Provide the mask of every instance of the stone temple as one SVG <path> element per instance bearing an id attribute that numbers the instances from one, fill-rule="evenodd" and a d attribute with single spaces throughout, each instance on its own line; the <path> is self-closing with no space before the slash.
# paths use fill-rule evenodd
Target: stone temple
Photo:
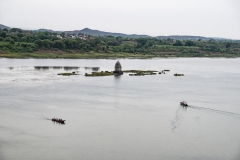
<path id="1" fill-rule="evenodd" d="M 114 69 L 113 73 L 117 73 L 118 75 L 122 75 L 123 74 L 122 67 L 119 61 L 117 61 L 115 65 L 115 71 Z"/>

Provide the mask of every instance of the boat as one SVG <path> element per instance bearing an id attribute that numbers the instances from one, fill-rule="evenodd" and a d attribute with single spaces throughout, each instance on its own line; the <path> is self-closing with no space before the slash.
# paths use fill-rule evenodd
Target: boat
<path id="1" fill-rule="evenodd" d="M 63 120 L 59 118 L 60 119 L 56 118 L 52 118 L 52 121 L 55 122 L 62 124 L 66 124 L 65 123 L 66 120 Z"/>
<path id="2" fill-rule="evenodd" d="M 188 106 L 187 102 L 183 101 L 179 103 L 181 104 L 179 105 L 186 107 Z"/>

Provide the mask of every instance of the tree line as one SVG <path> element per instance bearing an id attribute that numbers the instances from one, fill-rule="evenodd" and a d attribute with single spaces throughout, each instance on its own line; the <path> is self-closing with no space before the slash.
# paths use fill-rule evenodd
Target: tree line
<path id="1" fill-rule="evenodd" d="M 87 53 L 91 52 L 98 53 L 127 53 L 136 54 L 140 53 L 147 54 L 159 54 L 168 52 L 174 54 L 193 54 L 197 55 L 207 53 L 212 53 L 210 54 L 219 53 L 236 54 L 240 54 L 240 41 L 222 41 L 210 40 L 206 41 L 200 39 L 196 41 L 188 40 L 176 40 L 168 38 L 167 39 L 147 38 L 127 38 L 110 36 L 100 37 L 101 36 L 96 37 L 88 35 L 86 35 L 87 39 L 76 38 L 72 38 L 64 32 L 60 33 L 45 31 L 42 32 L 22 30 L 17 28 L 12 28 L 10 29 L 0 29 L 0 50 L 7 52 L 34 52 L 40 50 L 62 50 L 68 52 L 74 51 L 78 53 Z"/>

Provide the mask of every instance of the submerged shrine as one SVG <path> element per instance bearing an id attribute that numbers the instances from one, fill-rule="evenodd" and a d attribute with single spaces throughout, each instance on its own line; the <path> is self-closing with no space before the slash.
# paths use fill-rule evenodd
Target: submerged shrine
<path id="1" fill-rule="evenodd" d="M 120 60 L 118 60 L 115 65 L 115 70 L 112 72 L 118 75 L 122 75 L 123 74 L 122 67 L 119 61 Z"/>

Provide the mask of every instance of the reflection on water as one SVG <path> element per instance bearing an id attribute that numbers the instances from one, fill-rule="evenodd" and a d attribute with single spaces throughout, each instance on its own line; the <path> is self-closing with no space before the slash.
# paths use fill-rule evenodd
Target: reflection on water
<path id="1" fill-rule="evenodd" d="M 35 66 L 34 69 L 37 70 L 41 70 L 56 69 L 63 69 L 67 71 L 68 70 L 76 70 L 80 69 L 80 67 L 74 66 Z M 85 67 L 84 66 L 85 70 L 98 71 L 101 69 L 98 67 Z M 10 70 L 14 69 L 13 67 L 9 67 Z"/>
<path id="2" fill-rule="evenodd" d="M 86 70 L 99 71 L 101 69 L 98 67 L 85 67 L 85 71 Z"/>
<path id="3" fill-rule="evenodd" d="M 75 67 L 65 66 L 64 68 L 63 66 L 64 70 L 77 70 L 81 67 Z"/>
<path id="4" fill-rule="evenodd" d="M 34 68 L 37 70 L 47 70 L 51 67 L 45 66 L 35 66 Z"/>
<path id="5" fill-rule="evenodd" d="M 55 125 L 63 126 L 61 125 L 67 125 L 64 123 L 60 123 L 53 121 L 51 122 Z"/>
<path id="6" fill-rule="evenodd" d="M 65 70 L 77 70 L 81 67 L 69 66 L 35 66 L 34 68 L 37 70 L 41 70 L 56 69 L 62 69 L 63 68 Z"/>
<path id="7" fill-rule="evenodd" d="M 62 69 L 64 67 L 58 66 L 54 66 L 51 68 L 56 69 Z"/>
<path id="8" fill-rule="evenodd" d="M 120 80 L 121 76 L 122 75 L 116 75 L 114 76 L 115 80 Z"/>

